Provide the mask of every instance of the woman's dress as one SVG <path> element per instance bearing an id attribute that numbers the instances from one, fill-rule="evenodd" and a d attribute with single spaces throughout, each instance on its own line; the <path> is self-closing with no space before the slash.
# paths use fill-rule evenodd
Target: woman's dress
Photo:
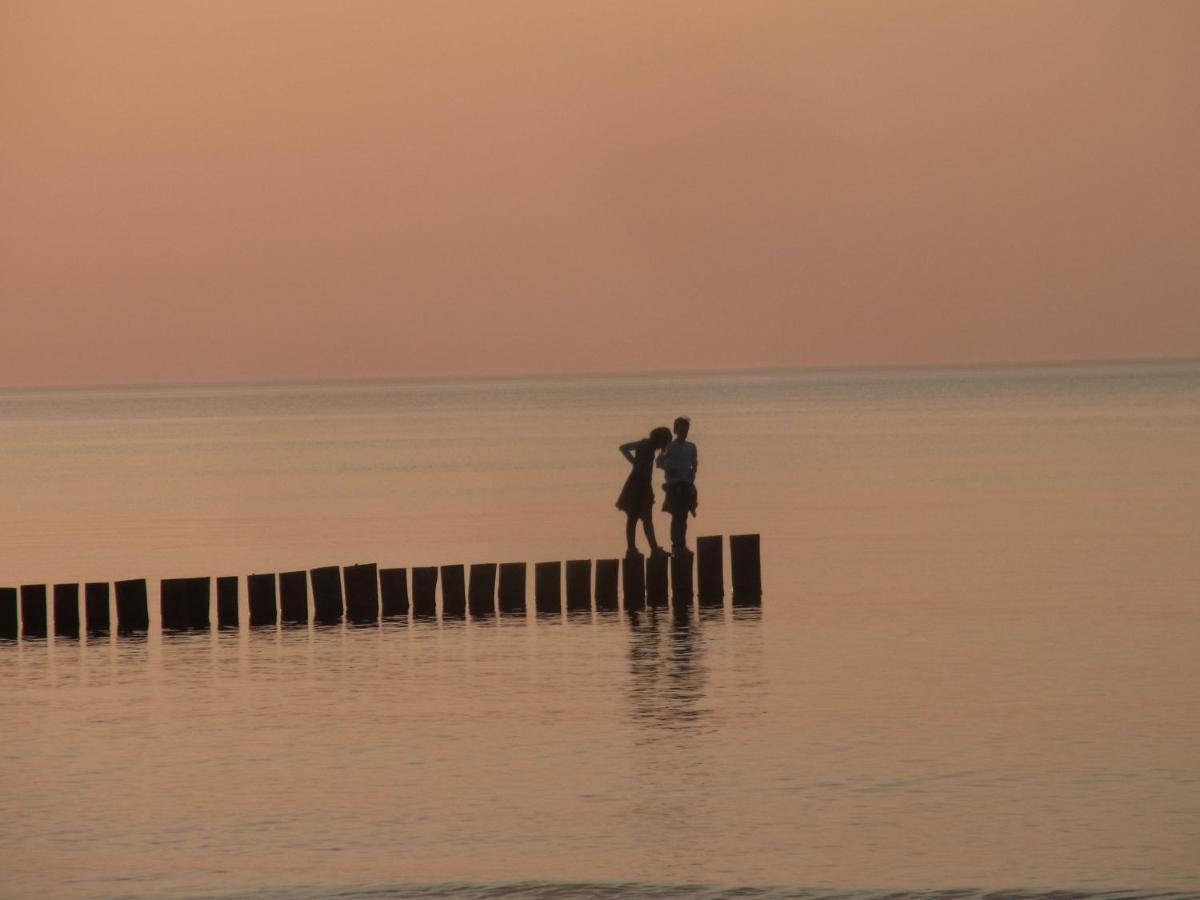
<path id="1" fill-rule="evenodd" d="M 654 498 L 652 486 L 652 477 L 654 466 L 655 447 L 649 437 L 638 441 L 634 454 L 634 463 L 616 502 L 616 507 L 626 513 L 640 518 L 652 514 Z"/>

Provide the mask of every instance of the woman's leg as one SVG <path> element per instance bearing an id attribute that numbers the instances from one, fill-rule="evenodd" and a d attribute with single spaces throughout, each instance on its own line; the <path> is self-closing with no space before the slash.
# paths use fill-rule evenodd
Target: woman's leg
<path id="1" fill-rule="evenodd" d="M 642 518 L 643 528 L 652 552 L 658 548 L 652 518 L 652 512 L 648 511 Z"/>
<path id="2" fill-rule="evenodd" d="M 636 542 L 635 538 L 637 521 L 638 519 L 637 515 L 631 512 L 627 512 L 626 534 L 628 551 L 631 553 L 636 553 Z"/>

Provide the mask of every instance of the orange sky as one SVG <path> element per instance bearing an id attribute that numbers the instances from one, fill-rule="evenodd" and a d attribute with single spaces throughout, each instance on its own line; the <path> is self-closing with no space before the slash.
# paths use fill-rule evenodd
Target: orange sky
<path id="1" fill-rule="evenodd" d="M 295 2 L 115 0 L 92 4 L 5 0 L 0 7 L 0 385 L 866 364 L 1200 355 L 1200 2 L 687 2 Z"/>

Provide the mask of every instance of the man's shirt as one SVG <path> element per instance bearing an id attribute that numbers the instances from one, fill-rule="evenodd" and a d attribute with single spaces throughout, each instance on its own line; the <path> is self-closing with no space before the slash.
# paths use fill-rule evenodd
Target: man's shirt
<path id="1" fill-rule="evenodd" d="M 664 452 L 658 459 L 656 464 L 665 470 L 665 485 L 681 483 L 693 484 L 698 466 L 698 456 L 696 447 L 691 441 L 675 439 L 668 446 Z"/>

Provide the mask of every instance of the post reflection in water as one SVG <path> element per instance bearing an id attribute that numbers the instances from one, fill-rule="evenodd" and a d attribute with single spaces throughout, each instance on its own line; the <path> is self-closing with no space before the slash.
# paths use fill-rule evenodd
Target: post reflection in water
<path id="1" fill-rule="evenodd" d="M 758 639 L 720 608 L 697 612 L 686 606 L 627 612 L 629 670 L 626 707 L 630 730 L 630 757 L 635 785 L 626 812 L 638 831 L 672 839 L 641 845 L 648 864 L 658 871 L 673 871 L 679 846 L 706 847 L 714 866 L 724 850 L 704 824 L 729 818 L 720 807 L 729 791 L 731 752 L 728 705 L 732 702 L 744 710 L 758 708 L 761 696 L 742 696 L 761 687 L 727 665 L 732 653 L 753 671 L 762 663 Z"/>
<path id="2" fill-rule="evenodd" d="M 758 626 L 762 619 L 762 607 L 701 609 L 697 612 L 688 606 L 676 606 L 669 609 L 632 610 L 628 612 L 630 684 L 629 689 L 630 717 L 640 727 L 639 740 L 652 742 L 660 739 L 663 728 L 672 733 L 704 730 L 709 707 L 707 692 L 708 671 L 704 661 L 705 628 L 737 628 L 742 625 Z M 726 641 L 733 640 L 739 653 L 759 649 L 754 641 L 747 642 L 726 630 L 721 634 Z M 744 703 L 754 698 L 740 698 Z"/>
<path id="3" fill-rule="evenodd" d="M 699 623 L 693 621 L 690 608 L 676 607 L 672 610 L 631 611 L 628 616 L 630 635 L 629 653 L 631 719 L 640 727 L 636 739 L 640 743 L 655 743 L 663 739 L 664 730 L 672 735 L 696 729 L 702 724 L 706 711 L 704 704 L 706 672 L 703 663 Z"/>

